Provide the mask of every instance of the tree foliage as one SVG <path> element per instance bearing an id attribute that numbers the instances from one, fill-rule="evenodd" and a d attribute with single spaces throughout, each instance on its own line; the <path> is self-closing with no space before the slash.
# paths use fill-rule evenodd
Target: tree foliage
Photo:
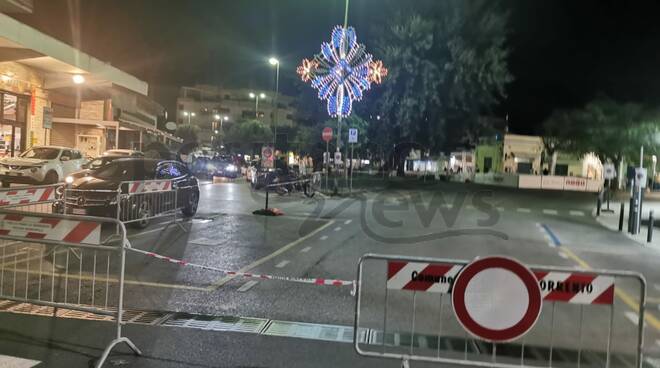
<path id="1" fill-rule="evenodd" d="M 381 33 L 376 53 L 383 58 L 389 70 L 378 105 L 378 109 L 388 130 L 388 135 L 381 138 L 393 143 L 403 140 L 413 140 L 430 147 L 439 148 L 446 142 L 449 133 L 454 138 L 463 138 L 467 131 L 479 128 L 478 116 L 486 112 L 505 95 L 505 87 L 512 79 L 507 62 L 509 50 L 506 46 L 506 27 L 508 15 L 498 9 L 496 2 L 484 0 L 448 0 L 428 3 L 428 9 L 423 14 L 404 10 L 398 11 Z"/>
<path id="2" fill-rule="evenodd" d="M 639 156 L 640 146 L 644 146 L 647 152 L 657 152 L 659 145 L 660 130 L 658 124 L 660 117 L 657 110 L 648 108 L 640 104 L 634 103 L 620 103 L 608 98 L 601 97 L 590 102 L 583 108 L 579 109 L 555 111 L 544 123 L 544 140 L 547 146 L 551 146 L 555 149 L 579 155 L 591 152 L 595 153 L 603 162 L 609 161 L 618 162 L 622 159 L 635 161 Z"/>
<path id="3" fill-rule="evenodd" d="M 176 130 L 174 135 L 182 139 L 183 139 L 182 145 L 185 149 L 186 152 L 191 152 L 199 146 L 199 128 L 194 125 L 187 124 L 185 125 L 179 125 Z"/>
<path id="4" fill-rule="evenodd" d="M 261 145 L 272 143 L 273 135 L 271 127 L 259 120 L 250 119 L 252 120 L 244 120 L 232 125 L 227 131 L 224 140 L 225 144 L 237 150 L 248 150 L 255 153 Z"/>

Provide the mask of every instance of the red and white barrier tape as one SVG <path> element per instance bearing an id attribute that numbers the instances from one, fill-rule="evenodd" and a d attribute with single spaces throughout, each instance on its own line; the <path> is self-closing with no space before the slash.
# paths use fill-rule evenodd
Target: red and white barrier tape
<path id="1" fill-rule="evenodd" d="M 172 263 L 184 266 L 189 266 L 201 269 L 223 273 L 229 276 L 236 276 L 248 278 L 252 278 L 300 283 L 311 284 L 325 286 L 354 286 L 355 282 L 353 281 L 319 278 L 305 278 L 281 276 L 232 271 L 224 270 L 219 268 L 193 263 L 178 259 L 173 258 L 155 253 L 133 248 L 128 248 L 129 250 Z"/>

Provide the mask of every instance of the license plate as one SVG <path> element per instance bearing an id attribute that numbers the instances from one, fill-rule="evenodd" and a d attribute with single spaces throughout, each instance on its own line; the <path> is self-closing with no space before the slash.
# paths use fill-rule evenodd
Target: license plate
<path id="1" fill-rule="evenodd" d="M 72 210 L 73 214 L 78 215 L 86 215 L 86 209 L 76 208 L 75 208 Z"/>

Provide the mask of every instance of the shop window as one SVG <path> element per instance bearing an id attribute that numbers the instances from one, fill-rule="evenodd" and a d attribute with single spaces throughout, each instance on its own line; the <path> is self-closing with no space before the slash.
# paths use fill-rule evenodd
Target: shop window
<path id="1" fill-rule="evenodd" d="M 8 120 L 17 121 L 18 97 L 13 95 L 8 94 L 4 94 L 2 102 L 3 104 L 3 119 Z"/>

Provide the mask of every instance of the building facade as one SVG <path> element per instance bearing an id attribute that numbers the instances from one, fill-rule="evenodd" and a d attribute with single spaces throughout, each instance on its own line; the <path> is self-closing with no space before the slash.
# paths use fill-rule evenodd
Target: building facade
<path id="1" fill-rule="evenodd" d="M 278 94 L 276 109 L 274 91 L 267 91 L 244 89 L 225 89 L 209 85 L 198 85 L 190 87 L 181 87 L 177 102 L 176 121 L 178 125 L 189 124 L 197 126 L 200 130 L 200 136 L 201 144 L 205 146 L 211 146 L 214 140 L 218 138 L 230 125 L 243 120 L 252 119 L 260 120 L 270 125 L 272 130 L 279 129 L 283 132 L 294 126 L 295 114 L 295 101 L 294 97 Z"/>
<path id="2" fill-rule="evenodd" d="M 0 156 L 15 156 L 35 145 L 59 145 L 79 149 L 88 156 L 95 156 L 108 149 L 117 148 L 142 149 L 146 143 L 157 140 L 171 142 L 180 140 L 155 128 L 157 118 L 165 110 L 148 97 L 148 85 L 139 79 L 36 30 L 4 14 L 0 13 L 0 73 Z"/>

